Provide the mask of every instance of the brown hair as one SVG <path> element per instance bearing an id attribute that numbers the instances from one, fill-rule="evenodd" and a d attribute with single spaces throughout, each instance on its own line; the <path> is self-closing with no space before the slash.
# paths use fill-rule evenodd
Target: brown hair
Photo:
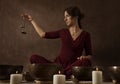
<path id="1" fill-rule="evenodd" d="M 70 16 L 75 17 L 77 16 L 78 18 L 78 24 L 81 29 L 81 22 L 80 24 L 81 19 L 85 16 L 80 12 L 80 9 L 79 8 L 75 6 L 72 6 L 67 8 L 63 11 L 67 11 L 67 12 Z"/>

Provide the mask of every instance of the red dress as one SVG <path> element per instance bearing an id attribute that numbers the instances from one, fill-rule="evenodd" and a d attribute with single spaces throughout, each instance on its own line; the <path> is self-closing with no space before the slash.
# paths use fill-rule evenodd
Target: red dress
<path id="1" fill-rule="evenodd" d="M 91 60 L 87 59 L 81 60 L 79 60 L 76 58 L 81 56 L 84 49 L 85 49 L 85 54 L 88 55 L 92 55 L 91 42 L 90 34 L 88 32 L 84 31 L 82 31 L 80 35 L 74 40 L 73 40 L 69 31 L 69 29 L 62 29 L 60 30 L 51 32 L 47 32 L 46 31 L 45 38 L 49 39 L 53 39 L 60 38 L 61 40 L 62 46 L 59 54 L 54 61 L 55 63 L 59 63 L 62 64 L 64 73 L 69 76 L 69 74 L 70 76 L 72 72 L 71 71 L 72 66 L 91 66 Z M 51 62 L 48 60 L 47 60 L 43 57 L 35 55 L 31 56 L 31 60 L 30 58 L 31 63 L 53 63 Z"/>

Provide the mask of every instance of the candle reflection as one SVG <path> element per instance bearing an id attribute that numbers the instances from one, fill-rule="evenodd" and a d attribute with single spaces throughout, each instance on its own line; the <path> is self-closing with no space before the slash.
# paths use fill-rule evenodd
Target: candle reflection
<path id="1" fill-rule="evenodd" d="M 113 84 L 117 84 L 115 83 L 120 82 L 120 76 L 119 78 L 120 72 L 120 67 L 118 66 L 113 66 L 109 68 L 110 73 L 109 71 L 110 75 L 110 76 L 112 80 Z"/>
<path id="2" fill-rule="evenodd" d="M 113 66 L 113 70 L 117 71 L 115 70 L 117 70 L 117 66 Z"/>
<path id="3" fill-rule="evenodd" d="M 118 82 L 116 80 L 112 80 L 113 84 L 116 84 Z"/>

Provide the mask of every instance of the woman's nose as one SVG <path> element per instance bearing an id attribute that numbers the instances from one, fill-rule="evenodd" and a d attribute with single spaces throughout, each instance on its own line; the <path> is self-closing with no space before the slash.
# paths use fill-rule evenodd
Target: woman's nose
<path id="1" fill-rule="evenodd" d="M 64 22 L 65 21 L 68 19 L 64 18 Z"/>

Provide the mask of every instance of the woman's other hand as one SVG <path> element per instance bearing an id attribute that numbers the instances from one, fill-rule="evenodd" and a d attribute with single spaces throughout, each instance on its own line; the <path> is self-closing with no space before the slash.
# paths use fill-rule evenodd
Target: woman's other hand
<path id="1" fill-rule="evenodd" d="M 81 56 L 76 59 L 80 60 L 89 59 L 91 59 L 91 56 L 89 55 L 87 56 Z"/>

